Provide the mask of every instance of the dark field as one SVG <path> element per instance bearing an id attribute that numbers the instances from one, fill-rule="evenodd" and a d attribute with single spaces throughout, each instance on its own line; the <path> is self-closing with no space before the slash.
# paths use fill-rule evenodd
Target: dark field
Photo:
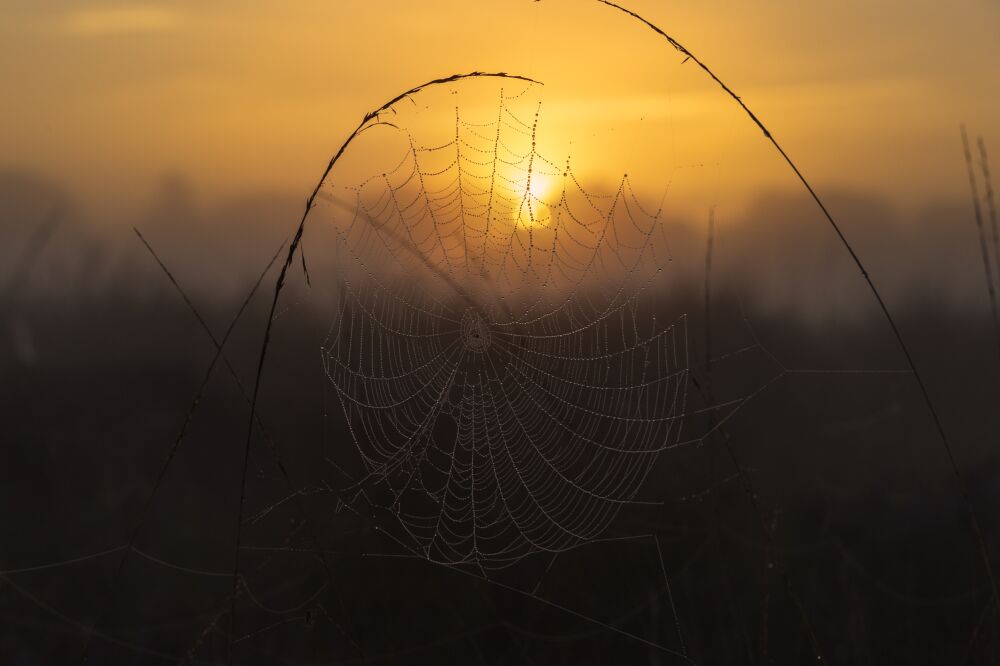
<path id="1" fill-rule="evenodd" d="M 794 264 L 778 273 L 786 298 L 738 261 L 718 264 L 712 297 L 711 369 L 706 368 L 701 249 L 655 306 L 666 317 L 687 313 L 690 367 L 699 387 L 689 386 L 685 430 L 701 440 L 660 455 L 638 498 L 657 505 L 625 506 L 601 539 L 558 555 L 536 554 L 484 581 L 479 570 L 416 559 L 382 530 L 392 525 L 375 487 L 368 502 L 342 490 L 363 473 L 318 350 L 332 317 L 319 287 L 307 288 L 297 271 L 276 324 L 257 411 L 273 450 L 258 431 L 250 450 L 235 649 L 237 663 L 683 664 L 682 651 L 698 664 L 816 664 L 810 633 L 833 664 L 991 664 L 1000 652 L 998 619 L 960 490 L 915 384 L 883 322 L 867 306 L 840 308 L 837 289 L 798 280 Z M 214 354 L 212 342 L 137 240 L 124 230 L 87 245 L 67 221 L 4 295 L 5 330 L 0 353 L 0 498 L 3 538 L 0 550 L 0 660 L 9 664 L 76 663 L 86 651 L 92 663 L 220 662 L 226 658 L 235 526 L 250 390 L 275 273 L 270 273 L 225 347 L 235 375 L 219 362 L 147 514 L 142 509 Z M 896 316 L 939 409 L 991 549 L 1000 553 L 1000 489 L 997 485 L 997 357 L 988 311 L 981 305 L 956 305 L 950 294 L 964 291 L 974 304 L 980 295 L 971 224 L 942 215 L 937 232 L 889 243 L 862 239 L 863 250 L 889 246 L 872 257 L 873 272 L 925 250 L 953 258 L 891 288 Z M 153 214 L 139 225 L 191 295 L 200 314 L 220 337 L 250 284 L 280 239 L 273 229 L 241 247 L 235 224 L 208 234 L 190 255 L 177 251 L 199 233 L 164 235 Z M 805 232 L 797 251 L 832 264 L 828 282 L 855 288 L 830 243 Z M 204 268 L 228 247 L 254 269 Z M 719 428 L 709 429 L 731 409 L 705 410 L 709 387 L 716 406 L 751 398 Z M 142 519 L 134 549 L 116 574 L 130 531 Z M 15 257 L 35 225 L 23 223 L 10 246 Z M 756 228 L 764 245 L 770 228 L 794 235 L 793 221 Z M 227 274 L 232 288 L 213 287 L 218 274 Z M 703 232 L 690 232 L 692 248 L 704 243 Z M 753 248 L 735 232 L 724 240 Z M 75 269 L 58 258 L 76 256 Z"/>

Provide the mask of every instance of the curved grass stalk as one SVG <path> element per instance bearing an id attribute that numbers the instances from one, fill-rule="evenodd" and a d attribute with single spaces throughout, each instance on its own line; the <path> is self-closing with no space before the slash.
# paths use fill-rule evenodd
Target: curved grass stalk
<path id="1" fill-rule="evenodd" d="M 875 285 L 864 264 L 815 190 L 770 131 L 739 96 L 727 85 L 701 60 L 674 38 L 639 14 L 609 0 L 596 0 L 600 3 L 620 11 L 637 20 L 663 38 L 676 50 L 698 66 L 731 98 L 735 101 L 782 157 L 812 198 L 859 270 L 883 314 L 918 386 L 933 422 L 968 514 L 981 557 L 991 585 L 993 604 L 1000 610 L 1000 591 L 993 569 L 988 547 L 966 482 L 961 471 L 937 409 L 907 345 L 881 294 Z M 813 647 L 818 647 L 813 635 Z M 818 654 L 819 660 L 823 661 L 822 654 Z"/>
<path id="2" fill-rule="evenodd" d="M 539 82 L 524 76 L 499 72 L 494 73 L 474 71 L 469 73 L 452 75 L 432 80 L 399 94 L 375 109 L 366 113 L 359 124 L 347 138 L 330 160 L 305 204 L 305 208 L 288 250 L 287 256 L 276 281 L 271 306 L 266 324 L 253 386 L 242 467 L 240 496 L 234 550 L 234 560 L 230 614 L 230 627 L 227 651 L 227 664 L 233 664 L 233 644 L 236 626 L 236 604 L 239 576 L 239 559 L 250 445 L 252 438 L 260 386 L 276 310 L 288 271 L 294 261 L 295 253 L 299 249 L 306 222 L 321 188 L 335 165 L 355 138 L 365 130 L 379 124 L 378 117 L 397 103 L 429 87 L 445 84 L 467 79 L 485 77 L 515 79 L 535 84 Z"/>

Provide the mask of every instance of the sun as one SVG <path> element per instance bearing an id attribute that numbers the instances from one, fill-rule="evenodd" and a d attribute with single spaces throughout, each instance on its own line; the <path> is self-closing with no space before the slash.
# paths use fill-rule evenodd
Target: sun
<path id="1" fill-rule="evenodd" d="M 559 181 L 553 176 L 545 174 L 532 173 L 516 215 L 516 222 L 526 227 L 537 228 L 544 228 L 549 226 L 551 219 L 551 209 L 558 206 L 558 199 Z"/>
<path id="2" fill-rule="evenodd" d="M 558 186 L 556 179 L 552 176 L 545 174 L 534 173 L 531 177 L 530 192 L 534 198 L 548 204 L 554 204 L 555 202 L 548 200 L 555 192 Z"/>

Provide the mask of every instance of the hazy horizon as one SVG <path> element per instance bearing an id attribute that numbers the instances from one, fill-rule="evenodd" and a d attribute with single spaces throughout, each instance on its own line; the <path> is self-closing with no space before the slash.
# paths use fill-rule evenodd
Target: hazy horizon
<path id="1" fill-rule="evenodd" d="M 581 171 L 601 177 L 629 171 L 659 185 L 696 161 L 703 169 L 691 185 L 715 191 L 717 198 L 744 202 L 760 188 L 795 187 L 794 180 L 751 122 L 700 72 L 644 28 L 607 6 L 556 0 L 516 3 L 381 3 L 377 9 L 354 4 L 300 3 L 293 17 L 274 6 L 182 3 L 0 3 L 0 74 L 8 101 L 0 110 L 0 167 L 30 170 L 62 183 L 99 216 L 135 208 L 163 173 L 183 173 L 208 200 L 247 191 L 274 190 L 306 196 L 329 157 L 363 113 L 413 85 L 463 70 L 510 71 L 544 82 L 543 139 L 555 142 L 557 158 L 571 151 Z M 820 190 L 869 188 L 896 205 L 921 205 L 926 198 L 966 197 L 958 125 L 964 121 L 992 147 L 1000 138 L 1000 79 L 995 70 L 1000 44 L 990 27 L 1000 22 L 1000 7 L 990 1 L 843 3 L 809 7 L 783 0 L 753 7 L 719 2 L 689 6 L 639 2 L 633 7 L 687 46 L 717 72 L 772 130 Z"/>

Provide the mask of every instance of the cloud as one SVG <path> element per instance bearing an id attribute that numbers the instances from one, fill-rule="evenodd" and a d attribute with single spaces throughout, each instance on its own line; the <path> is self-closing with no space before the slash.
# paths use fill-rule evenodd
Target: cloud
<path id="1" fill-rule="evenodd" d="M 132 34 L 170 31 L 179 26 L 181 16 L 174 10 L 153 5 L 138 5 L 133 6 L 94 8 L 84 9 L 67 13 L 60 22 L 60 28 L 64 32 L 76 35 L 96 36 Z"/>

